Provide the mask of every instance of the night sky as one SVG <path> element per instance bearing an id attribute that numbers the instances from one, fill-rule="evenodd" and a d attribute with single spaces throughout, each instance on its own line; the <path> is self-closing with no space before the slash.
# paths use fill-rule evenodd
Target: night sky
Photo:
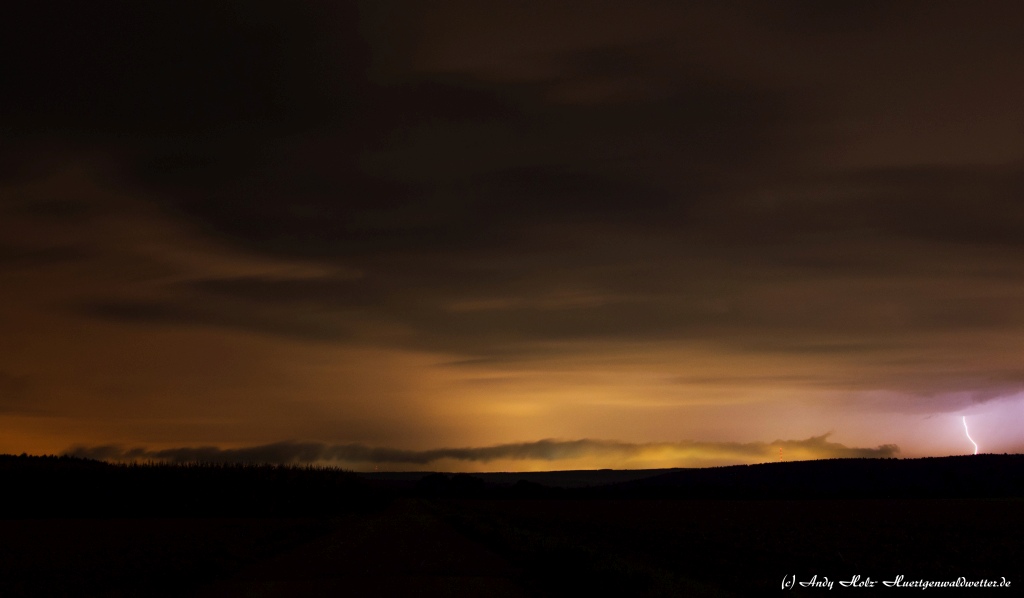
<path id="1" fill-rule="evenodd" d="M 17 0 L 0 5 L 0 453 L 75 453 L 113 459 L 235 459 L 328 463 L 354 469 L 505 470 L 700 466 L 854 455 L 907 457 L 972 453 L 962 419 L 983 453 L 1024 451 L 1024 4 L 1017 2 L 637 2 L 473 1 L 463 2 L 60 2 Z"/>

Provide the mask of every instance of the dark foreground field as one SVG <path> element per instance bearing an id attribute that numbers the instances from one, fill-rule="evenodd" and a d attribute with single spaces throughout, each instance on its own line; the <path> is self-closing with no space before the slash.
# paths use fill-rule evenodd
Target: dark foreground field
<path id="1" fill-rule="evenodd" d="M 587 485 L 556 486 L 559 476 L 547 475 L 544 486 L 527 474 L 521 480 L 483 476 L 358 476 L 331 471 L 256 467 L 118 468 L 92 462 L 0 457 L 5 518 L 0 519 L 0 596 L 561 596 L 586 594 L 634 596 L 745 596 L 780 591 L 784 579 L 833 581 L 834 591 L 866 594 L 920 592 L 919 588 L 842 588 L 837 584 L 858 575 L 875 581 L 981 579 L 1010 580 L 1011 588 L 928 590 L 960 595 L 1015 595 L 1024 567 L 1024 498 L 1018 491 L 1024 476 L 1024 457 L 980 456 L 979 460 L 861 461 L 793 463 L 769 477 L 817 476 L 857 469 L 874 488 L 851 499 L 819 493 L 809 497 L 784 494 L 784 485 L 762 480 L 768 466 L 655 472 L 636 478 L 609 471 L 613 484 L 600 484 L 601 476 L 564 474 L 563 479 L 588 479 Z M 966 489 L 963 484 L 978 482 L 965 464 L 1002 480 Z M 807 595 L 829 590 L 798 586 L 790 594 Z M 826 477 L 804 488 L 835 487 Z M 59 500 L 42 501 L 42 490 L 59 494 Z M 909 483 L 906 477 L 919 468 L 923 473 Z M 215 481 L 230 478 L 230 488 Z"/>

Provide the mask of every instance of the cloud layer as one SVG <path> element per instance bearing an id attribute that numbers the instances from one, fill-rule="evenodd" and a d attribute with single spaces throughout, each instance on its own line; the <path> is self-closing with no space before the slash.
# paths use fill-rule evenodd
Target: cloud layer
<path id="1" fill-rule="evenodd" d="M 343 2 L 185 1 L 164 5 L 108 0 L 85 3 L 54 0 L 0 5 L 0 68 L 5 80 L 0 122 L 0 428 L 44 451 L 80 443 L 237 445 L 286 438 L 354 439 L 372 446 L 475 446 L 521 438 L 802 438 L 820 429 L 839 429 L 865 445 L 896 441 L 907 450 L 939 437 L 923 451 L 954 450 L 953 434 L 891 415 L 970 411 L 1024 391 L 1018 343 L 1024 331 L 1024 112 L 1024 47 L 1018 40 L 1023 4 L 1010 1 L 965 8 L 954 3 L 776 2 L 682 3 L 560 2 Z"/>
<path id="2" fill-rule="evenodd" d="M 510 5 L 487 12 L 403 3 L 401 21 L 388 8 L 352 3 L 317 3 L 283 12 L 271 4 L 223 3 L 165 7 L 69 6 L 66 15 L 23 8 L 20 30 L 37 21 L 96 49 L 73 58 L 11 32 L 9 56 L 32 56 L 35 69 L 14 68 L 15 153 L 10 181 L 54 171 L 62 155 L 29 134 L 44 126 L 53 136 L 106 156 L 105 181 L 224 243 L 277 260 L 290 260 L 322 269 L 319 278 L 231 272 L 185 276 L 137 294 L 105 289 L 66 305 L 81 317 L 136 326 L 209 327 L 308 341 L 381 345 L 489 360 L 541 356 L 557 343 L 570 352 L 592 342 L 712 344 L 736 355 L 798 355 L 825 390 L 846 385 L 848 375 L 834 371 L 837 360 L 861 370 L 859 387 L 917 394 L 975 391 L 998 396 L 1024 387 L 1017 365 L 999 357 L 1004 331 L 1023 328 L 1021 287 L 1024 153 L 1009 151 L 1000 160 L 904 158 L 886 151 L 904 142 L 881 115 L 861 124 L 863 140 L 840 133 L 861 111 L 885 109 L 864 99 L 854 110 L 844 99 L 896 84 L 885 101 L 916 120 L 928 82 L 908 79 L 900 87 L 886 69 L 915 70 L 915 55 L 896 45 L 875 73 L 845 59 L 913 30 L 923 44 L 944 44 L 946 26 L 969 26 L 943 11 L 819 8 L 812 19 L 801 9 L 740 3 L 736 13 L 708 7 L 605 7 L 591 16 L 571 18 L 580 38 L 564 38 L 555 24 L 575 14 L 572 5 L 550 4 L 530 21 Z M 735 64 L 709 39 L 664 27 L 668 22 L 762 39 L 763 55 L 751 64 Z M 86 201 L 49 197 L 12 206 L 18 214 L 87 224 L 97 217 Z M 980 43 L 942 67 L 956 72 L 975 59 L 998 71 L 1009 60 Z M 0 260 L 62 255 L 57 247 L 23 247 L 0 238 Z M 112 59 L 126 46 L 133 50 L 116 86 L 108 82 Z M 936 346 L 969 346 L 979 357 L 956 367 L 964 353 L 931 351 Z M 856 143 L 876 143 L 872 160 L 850 159 Z M 1019 75 L 1000 80 L 1000 95 L 1018 94 Z M 928 123 L 985 120 L 992 115 L 973 113 Z M 529 29 L 524 41 L 499 35 L 508 27 Z M 187 37 L 191 45 L 169 57 L 170 40 Z M 956 129 L 928 128 L 959 147 Z M 806 55 L 832 56 L 826 73 Z M 990 22 L 993 40 L 1010 33 Z M 820 27 L 843 41 L 820 39 Z M 609 22 L 632 22 L 618 32 Z M 482 45 L 479 31 L 495 34 Z"/>
<path id="3" fill-rule="evenodd" d="M 559 461 L 592 459 L 608 463 L 617 463 L 655 458 L 659 460 L 676 460 L 684 467 L 689 460 L 752 463 L 776 460 L 781 448 L 789 460 L 836 458 L 886 458 L 899 454 L 899 447 L 890 444 L 872 448 L 855 448 L 828 441 L 826 434 L 801 440 L 743 443 L 687 442 L 665 443 L 633 443 L 604 440 L 546 440 L 481 447 L 410 450 L 367 446 L 360 444 L 329 444 L 313 442 L 283 442 L 243 448 L 189 447 L 164 449 L 128 448 L 113 446 L 74 447 L 65 453 L 73 456 L 111 461 L 155 461 L 175 463 L 191 462 L 301 464 L 327 463 L 352 464 L 426 465 L 444 460 L 479 462 L 485 463 L 510 460 L 548 462 L 555 468 Z"/>

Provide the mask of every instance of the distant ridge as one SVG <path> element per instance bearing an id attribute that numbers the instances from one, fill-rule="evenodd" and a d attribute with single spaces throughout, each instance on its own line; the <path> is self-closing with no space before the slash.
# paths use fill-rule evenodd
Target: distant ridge
<path id="1" fill-rule="evenodd" d="M 700 469 L 682 469 L 611 485 L 605 488 L 608 494 L 686 498 L 975 498 L 1024 497 L 1024 454 L 1005 455 L 984 454 L 980 455 L 903 459 L 832 459 L 730 466 Z"/>
<path id="2" fill-rule="evenodd" d="M 903 459 L 832 459 L 713 467 L 639 470 L 580 470 L 544 472 L 451 474 L 435 472 L 388 472 L 359 474 L 370 482 L 399 491 L 419 490 L 421 494 L 445 496 L 492 497 L 581 498 L 765 499 L 784 498 L 997 498 L 1024 497 L 1024 455 L 980 455 Z"/>

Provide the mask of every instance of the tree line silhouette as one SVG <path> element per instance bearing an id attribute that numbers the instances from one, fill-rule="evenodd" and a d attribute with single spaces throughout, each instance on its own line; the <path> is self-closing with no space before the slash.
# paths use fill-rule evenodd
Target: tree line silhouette
<path id="1" fill-rule="evenodd" d="M 200 517 L 320 516 L 375 507 L 385 499 L 381 494 L 353 472 L 324 467 L 207 463 L 175 464 L 117 464 L 64 456 L 0 455 L 0 475 L 4 489 L 0 494 L 0 517 L 145 517 L 149 518 Z"/>

